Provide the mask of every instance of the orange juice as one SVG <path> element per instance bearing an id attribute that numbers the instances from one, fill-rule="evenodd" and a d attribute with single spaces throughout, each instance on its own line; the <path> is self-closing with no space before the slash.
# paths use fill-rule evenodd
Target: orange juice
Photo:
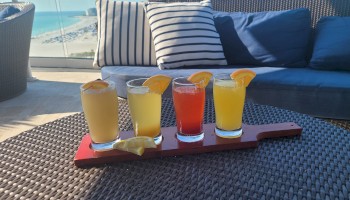
<path id="1" fill-rule="evenodd" d="M 81 90 L 81 98 L 83 110 L 87 121 L 91 138 L 94 143 L 106 143 L 111 142 L 115 140 L 119 137 L 118 116 L 118 103 L 117 94 L 114 85 L 114 83 L 102 81 L 93 81 L 82 85 Z"/>
<path id="2" fill-rule="evenodd" d="M 161 131 L 160 132 L 161 108 L 161 94 L 155 93 L 149 91 L 148 87 L 128 87 L 128 91 L 127 95 L 130 113 L 132 118 L 134 131 L 136 136 L 144 136 L 155 137 L 159 135 Z"/>
<path id="3" fill-rule="evenodd" d="M 213 90 L 215 111 L 216 121 L 216 127 L 221 130 L 226 131 L 231 131 L 241 129 L 242 125 L 242 117 L 243 111 L 246 92 L 246 89 L 242 82 L 237 82 L 230 79 L 226 80 L 222 79 L 214 79 L 214 85 Z"/>

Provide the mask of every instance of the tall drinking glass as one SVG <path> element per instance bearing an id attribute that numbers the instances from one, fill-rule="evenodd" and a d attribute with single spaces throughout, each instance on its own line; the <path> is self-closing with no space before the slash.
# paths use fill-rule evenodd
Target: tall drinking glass
<path id="1" fill-rule="evenodd" d="M 161 94 L 151 92 L 147 86 L 142 86 L 142 84 L 148 79 L 144 78 L 136 79 L 127 82 L 127 94 L 129 109 L 131 114 L 134 131 L 136 136 L 144 136 L 153 137 L 155 142 L 157 145 L 161 143 L 162 139 L 160 122 L 161 120 Z"/>
<path id="2" fill-rule="evenodd" d="M 173 98 L 176 116 L 177 129 L 177 133 L 176 135 L 178 139 L 183 142 L 196 142 L 201 140 L 204 138 L 203 127 L 203 121 L 205 101 L 205 88 L 201 88 L 198 86 L 202 83 L 196 83 L 194 84 L 190 82 L 184 76 L 179 78 L 173 79 L 172 86 Z"/>
<path id="3" fill-rule="evenodd" d="M 229 74 L 221 74 L 214 76 L 214 82 L 213 91 L 215 111 L 216 121 L 216 126 L 215 131 L 216 135 L 225 138 L 236 138 L 241 136 L 242 132 L 242 117 L 243 111 L 246 92 L 246 88 L 243 80 L 232 80 Z"/>
<path id="4" fill-rule="evenodd" d="M 81 98 L 84 114 L 88 124 L 89 132 L 92 142 L 91 146 L 93 150 L 98 151 L 102 151 L 109 150 L 113 148 L 113 144 L 116 143 L 119 138 L 118 113 L 118 101 L 114 82 L 97 80 L 82 85 L 80 88 L 81 92 Z"/>

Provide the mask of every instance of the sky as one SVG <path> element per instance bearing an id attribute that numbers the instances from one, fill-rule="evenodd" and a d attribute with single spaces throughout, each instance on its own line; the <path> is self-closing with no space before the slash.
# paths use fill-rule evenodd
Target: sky
<path id="1" fill-rule="evenodd" d="M 34 3 L 36 7 L 36 11 L 40 12 L 45 11 L 57 11 L 56 6 L 56 1 L 57 1 L 61 8 L 61 11 L 84 11 L 88 8 L 95 7 L 95 0 L 28 0 L 33 3 Z"/>

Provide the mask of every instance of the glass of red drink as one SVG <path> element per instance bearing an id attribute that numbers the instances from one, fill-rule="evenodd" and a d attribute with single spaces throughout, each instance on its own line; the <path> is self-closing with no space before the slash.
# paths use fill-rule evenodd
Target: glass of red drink
<path id="1" fill-rule="evenodd" d="M 183 142 L 195 142 L 203 140 L 204 136 L 203 129 L 203 121 L 205 101 L 205 88 L 199 86 L 202 82 L 196 83 L 192 83 L 183 77 L 173 79 L 172 88 L 173 98 L 176 116 L 177 130 L 177 135 L 176 133 L 177 139 Z"/>

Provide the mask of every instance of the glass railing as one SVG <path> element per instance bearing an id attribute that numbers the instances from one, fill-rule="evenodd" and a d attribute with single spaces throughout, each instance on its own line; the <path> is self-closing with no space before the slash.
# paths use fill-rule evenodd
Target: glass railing
<path id="1" fill-rule="evenodd" d="M 66 58 L 84 58 L 93 59 L 97 41 L 96 21 L 97 23 L 95 4 L 95 0 L 32 0 L 36 7 L 34 19 L 30 53 L 30 57 L 43 57 Z"/>

